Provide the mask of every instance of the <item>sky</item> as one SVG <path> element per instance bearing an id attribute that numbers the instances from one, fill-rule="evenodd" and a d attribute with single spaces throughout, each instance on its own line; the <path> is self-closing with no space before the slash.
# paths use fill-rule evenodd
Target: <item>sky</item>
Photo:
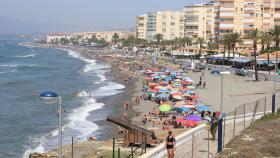
<path id="1" fill-rule="evenodd" d="M 0 33 L 7 32 L 34 32 L 63 31 L 89 31 L 113 29 L 130 29 L 135 28 L 135 17 L 138 15 L 144 14 L 151 11 L 170 10 L 183 10 L 185 5 L 188 3 L 194 3 L 199 0 L 0 0 Z"/>

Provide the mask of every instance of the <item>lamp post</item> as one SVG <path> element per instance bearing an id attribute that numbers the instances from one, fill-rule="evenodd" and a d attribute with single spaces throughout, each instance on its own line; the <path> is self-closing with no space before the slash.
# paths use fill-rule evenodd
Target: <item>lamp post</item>
<path id="1" fill-rule="evenodd" d="M 276 79 L 278 67 L 278 58 L 277 60 L 278 56 L 277 52 L 276 51 L 276 55 L 275 59 L 276 57 L 275 67 L 275 71 L 274 78 L 273 87 L 272 102 L 272 112 L 274 115 L 275 111 L 275 98 L 276 100 L 275 96 L 276 98 L 275 94 L 276 84 Z"/>
<path id="2" fill-rule="evenodd" d="M 58 152 L 59 158 L 62 158 L 62 101 L 61 96 L 58 96 L 55 92 L 47 91 L 46 92 L 42 92 L 39 96 L 41 101 L 42 100 L 45 104 L 51 104 L 58 103 L 59 105 L 59 126 L 58 143 Z"/>
<path id="3" fill-rule="evenodd" d="M 218 126 L 218 152 L 219 154 L 222 150 L 222 146 L 223 142 L 222 144 L 223 138 L 222 140 L 223 135 L 222 137 L 223 131 L 222 127 L 223 125 L 223 80 L 224 76 L 222 75 L 227 74 L 231 74 L 228 72 L 221 72 L 217 70 L 213 70 L 212 72 L 211 70 L 211 75 L 217 77 L 219 77 L 220 75 L 221 79 L 220 86 L 221 88 L 220 93 L 221 91 L 220 96 L 220 112 Z"/>

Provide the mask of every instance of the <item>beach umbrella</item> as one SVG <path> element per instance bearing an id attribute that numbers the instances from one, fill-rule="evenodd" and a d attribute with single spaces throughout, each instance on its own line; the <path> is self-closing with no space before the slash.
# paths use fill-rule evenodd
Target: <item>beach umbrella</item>
<path id="1" fill-rule="evenodd" d="M 200 105 L 196 106 L 197 111 L 201 112 L 202 111 L 209 111 L 209 107 L 204 105 Z"/>
<path id="2" fill-rule="evenodd" d="M 183 95 L 181 93 L 177 91 L 173 91 L 172 93 L 173 97 L 175 95 Z"/>
<path id="3" fill-rule="evenodd" d="M 173 81 L 177 82 L 181 82 L 181 80 L 180 79 L 176 79 Z"/>
<path id="4" fill-rule="evenodd" d="M 145 78 L 144 76 L 144 80 L 152 80 L 152 78 L 146 76 Z"/>
<path id="5" fill-rule="evenodd" d="M 192 95 L 188 97 L 191 97 L 189 98 L 196 99 L 200 97 L 196 95 Z"/>
<path id="6" fill-rule="evenodd" d="M 160 76 L 153 76 L 153 79 L 160 79 Z"/>
<path id="7" fill-rule="evenodd" d="M 150 82 L 149 87 L 153 89 L 157 86 L 159 85 L 156 83 L 151 83 Z"/>
<path id="8" fill-rule="evenodd" d="M 184 85 L 187 85 L 191 83 L 188 81 L 182 81 L 183 86 Z"/>
<path id="9" fill-rule="evenodd" d="M 187 93 L 186 93 L 181 96 L 187 97 L 191 95 Z"/>
<path id="10" fill-rule="evenodd" d="M 169 85 L 164 88 L 170 89 L 174 88 L 170 85 Z"/>
<path id="11" fill-rule="evenodd" d="M 163 98 L 167 98 L 169 95 L 165 93 L 163 93 L 159 95 L 156 97 Z"/>
<path id="12" fill-rule="evenodd" d="M 195 94 L 195 92 L 191 90 L 187 90 L 186 93 L 193 94 Z M 188 88 L 189 88 L 189 87 L 188 86 Z"/>
<path id="13" fill-rule="evenodd" d="M 164 112 L 170 111 L 171 110 L 171 106 L 167 104 L 163 104 L 159 106 L 159 111 Z"/>
<path id="14" fill-rule="evenodd" d="M 154 93 L 158 92 L 157 91 L 153 89 L 150 89 L 149 92 Z"/>
<path id="15" fill-rule="evenodd" d="M 195 115 L 191 115 L 184 118 L 186 120 L 193 121 L 198 121 L 196 122 L 200 121 L 201 121 L 201 120 L 200 116 Z"/>
<path id="16" fill-rule="evenodd" d="M 188 88 L 192 90 L 196 88 L 193 86 L 188 86 Z"/>
<path id="17" fill-rule="evenodd" d="M 176 107 L 174 108 L 172 108 L 171 111 L 182 112 L 184 110 L 182 108 Z"/>
<path id="18" fill-rule="evenodd" d="M 181 107 L 187 104 L 183 101 L 178 101 L 180 102 L 176 102 L 175 107 Z"/>
<path id="19" fill-rule="evenodd" d="M 171 73 L 170 76 L 173 77 L 177 76 L 177 74 L 175 73 Z"/>
<path id="20" fill-rule="evenodd" d="M 194 127 L 198 125 L 198 122 L 194 121 L 187 121 L 183 123 L 184 126 L 189 127 Z"/>
<path id="21" fill-rule="evenodd" d="M 167 85 L 167 83 L 162 81 L 158 83 L 161 85 Z"/>
<path id="22" fill-rule="evenodd" d="M 190 112 L 191 110 L 189 108 L 185 107 L 181 107 L 182 111 L 185 112 Z"/>
<path id="23" fill-rule="evenodd" d="M 168 93 L 169 91 L 169 90 L 165 88 L 162 88 L 157 92 L 162 93 Z"/>
<path id="24" fill-rule="evenodd" d="M 173 98 L 178 100 L 182 100 L 182 96 L 180 95 L 174 95 Z"/>
<path id="25" fill-rule="evenodd" d="M 180 118 L 176 119 L 177 124 L 178 123 L 182 123 L 182 124 L 187 122 L 188 121 L 183 118 Z"/>
<path id="26" fill-rule="evenodd" d="M 196 107 L 193 105 L 184 105 L 184 107 L 191 108 L 191 109 Z"/>
<path id="27" fill-rule="evenodd" d="M 164 79 L 165 81 L 169 81 L 173 79 L 170 77 L 165 77 Z"/>
<path id="28" fill-rule="evenodd" d="M 187 88 L 183 88 L 180 90 L 184 91 L 188 91 L 190 89 L 186 87 Z"/>

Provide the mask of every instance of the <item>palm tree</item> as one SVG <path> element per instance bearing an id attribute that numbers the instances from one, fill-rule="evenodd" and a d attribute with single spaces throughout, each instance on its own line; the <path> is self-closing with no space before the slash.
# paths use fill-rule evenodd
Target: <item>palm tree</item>
<path id="1" fill-rule="evenodd" d="M 154 35 L 154 39 L 156 40 L 158 47 L 160 44 L 160 43 L 163 39 L 163 35 L 159 33 Z"/>
<path id="2" fill-rule="evenodd" d="M 209 36 L 211 37 L 209 37 L 207 45 L 209 50 L 215 49 L 214 48 L 214 39 L 212 35 Z"/>
<path id="3" fill-rule="evenodd" d="M 274 26 L 274 29 L 272 29 L 269 31 L 271 35 L 272 35 L 274 40 L 275 40 L 275 45 L 278 49 L 280 41 L 280 26 L 276 26 L 278 25 Z"/>
<path id="4" fill-rule="evenodd" d="M 117 33 L 113 33 L 115 34 L 112 36 L 112 41 L 115 45 L 119 40 L 119 35 Z"/>
<path id="5" fill-rule="evenodd" d="M 233 53 L 233 59 L 235 56 L 235 50 L 236 44 L 241 44 L 243 41 L 240 34 L 236 32 L 232 33 L 231 33 L 228 35 L 229 37 L 228 36 L 229 40 L 231 49 L 232 47 Z"/>
<path id="6" fill-rule="evenodd" d="M 260 34 L 260 43 L 262 47 L 261 50 L 263 52 L 265 48 L 265 45 L 267 45 L 266 49 L 267 48 L 271 47 L 270 46 L 270 44 L 273 40 L 273 37 L 272 36 L 269 32 L 261 31 Z"/>
<path id="7" fill-rule="evenodd" d="M 199 51 L 199 56 L 201 56 L 203 44 L 205 43 L 205 39 L 201 37 L 198 37 L 196 41 L 196 44 L 198 44 L 200 48 Z"/>
<path id="8" fill-rule="evenodd" d="M 186 37 L 186 42 L 187 46 L 191 46 L 192 44 L 192 39 L 190 37 Z"/>
<path id="9" fill-rule="evenodd" d="M 223 66 L 225 63 L 225 57 L 226 49 L 230 47 L 230 45 L 229 34 L 226 34 L 222 37 L 221 42 L 222 43 L 224 47 L 223 56 Z M 228 61 L 230 57 L 230 55 L 229 57 L 230 51 L 230 49 L 228 49 Z"/>
<path id="10" fill-rule="evenodd" d="M 253 41 L 254 54 L 254 58 L 255 74 L 255 80 L 258 81 L 258 71 L 257 60 L 256 56 L 258 55 L 256 53 L 257 49 L 257 45 L 260 38 L 260 33 L 259 29 L 256 28 L 256 29 L 249 33 L 248 37 Z"/>

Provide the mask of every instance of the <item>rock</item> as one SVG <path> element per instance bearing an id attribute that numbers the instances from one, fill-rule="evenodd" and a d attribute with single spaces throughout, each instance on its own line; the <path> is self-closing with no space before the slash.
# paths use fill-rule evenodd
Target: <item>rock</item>
<path id="1" fill-rule="evenodd" d="M 57 154 L 53 152 L 46 153 L 42 153 L 34 152 L 36 153 L 31 153 L 29 156 L 29 158 L 57 158 Z"/>

